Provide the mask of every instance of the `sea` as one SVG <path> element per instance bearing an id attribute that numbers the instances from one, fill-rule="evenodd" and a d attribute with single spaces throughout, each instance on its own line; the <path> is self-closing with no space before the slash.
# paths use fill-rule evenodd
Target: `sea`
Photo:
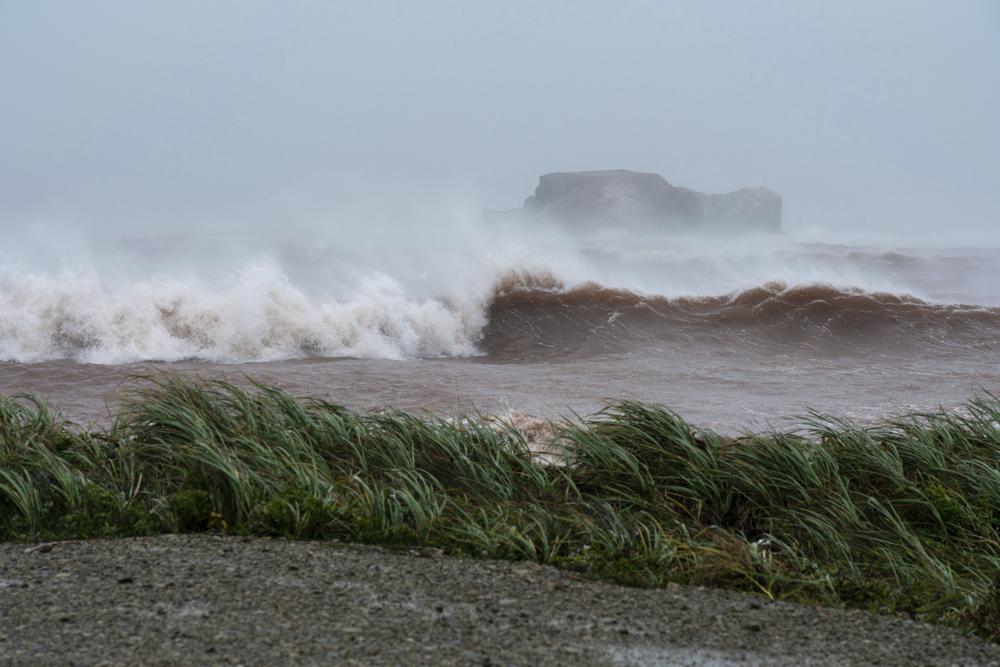
<path id="1" fill-rule="evenodd" d="M 111 228 L 36 221 L 12 236 L 0 252 L 0 393 L 40 395 L 71 420 L 82 423 L 108 421 L 128 389 L 161 372 L 242 382 L 258 380 L 300 395 L 328 399 L 358 410 L 394 408 L 420 412 L 557 418 L 589 415 L 616 401 L 635 400 L 665 405 L 697 425 L 726 432 L 792 427 L 812 410 L 869 424 L 914 411 L 959 409 L 970 398 L 1000 392 L 1000 245 L 887 235 L 838 234 L 814 230 L 773 234 L 700 234 L 616 225 L 583 228 L 537 220 L 509 220 L 454 209 L 437 217 L 319 220 L 157 228 L 142 222 Z"/>

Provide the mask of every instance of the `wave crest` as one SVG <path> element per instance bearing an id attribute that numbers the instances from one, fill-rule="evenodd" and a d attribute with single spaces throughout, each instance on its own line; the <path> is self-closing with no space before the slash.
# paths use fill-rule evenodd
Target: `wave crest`
<path id="1" fill-rule="evenodd" d="M 909 294 L 874 292 L 819 283 L 792 285 L 777 281 L 723 296 L 667 298 L 588 283 L 561 290 L 546 277 L 517 276 L 504 279 L 491 301 L 482 345 L 491 356 L 504 359 L 627 351 L 645 343 L 661 346 L 720 345 L 785 345 L 796 343 L 839 351 L 862 342 L 865 347 L 934 343 L 948 345 L 994 345 L 1000 342 L 1000 309 L 975 306 L 933 304 Z"/>

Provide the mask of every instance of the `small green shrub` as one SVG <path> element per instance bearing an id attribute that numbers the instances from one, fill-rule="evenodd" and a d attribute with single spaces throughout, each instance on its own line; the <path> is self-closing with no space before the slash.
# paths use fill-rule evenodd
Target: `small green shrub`
<path id="1" fill-rule="evenodd" d="M 340 525 L 337 514 L 332 505 L 302 491 L 298 490 L 285 493 L 258 505 L 251 514 L 246 527 L 247 533 L 295 539 L 313 539 L 337 537 Z"/>
<path id="2" fill-rule="evenodd" d="M 107 537 L 128 535 L 133 536 L 146 535 L 155 533 L 160 523 L 145 507 L 137 503 L 130 503 L 120 495 L 93 485 L 86 485 L 83 490 L 79 506 L 75 511 L 62 515 L 54 535 L 81 538 Z"/>
<path id="3" fill-rule="evenodd" d="M 198 532 L 208 530 L 213 524 L 217 515 L 212 497 L 207 491 L 196 489 L 184 489 L 168 496 L 166 500 L 166 506 L 173 520 L 173 527 L 176 532 Z"/>

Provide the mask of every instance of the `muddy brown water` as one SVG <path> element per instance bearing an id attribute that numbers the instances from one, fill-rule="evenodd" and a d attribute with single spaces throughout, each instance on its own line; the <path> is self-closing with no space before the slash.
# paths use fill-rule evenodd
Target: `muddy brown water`
<path id="1" fill-rule="evenodd" d="M 75 422 L 105 421 L 135 376 L 166 371 L 197 377 L 252 378 L 281 387 L 297 395 L 326 398 L 360 410 L 385 407 L 453 414 L 477 411 L 488 414 L 523 413 L 546 417 L 592 413 L 613 400 L 632 399 L 665 404 L 698 425 L 726 431 L 789 425 L 787 418 L 805 414 L 808 408 L 869 422 L 902 412 L 956 407 L 972 396 L 1000 388 L 1000 361 L 996 351 L 985 357 L 981 351 L 868 351 L 844 356 L 753 352 L 702 348 L 688 352 L 646 348 L 642 353 L 619 353 L 588 358 L 516 363 L 494 363 L 487 357 L 457 359 L 401 360 L 314 359 L 238 364 L 196 362 L 95 365 L 62 360 L 33 364 L 0 363 L 0 394 L 34 393 L 44 397 Z"/>

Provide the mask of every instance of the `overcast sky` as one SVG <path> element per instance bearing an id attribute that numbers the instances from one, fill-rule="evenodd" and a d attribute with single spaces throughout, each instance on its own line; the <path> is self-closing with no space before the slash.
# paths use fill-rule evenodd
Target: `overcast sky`
<path id="1" fill-rule="evenodd" d="M 256 202 L 316 197 L 324 201 L 453 197 L 491 208 L 518 207 L 543 171 L 624 168 L 659 172 L 673 183 L 713 192 L 764 184 L 784 195 L 789 228 L 1000 230 L 1000 2 L 993 0 L 622 1 L 270 1 L 237 0 L 146 2 L 0 0 L 0 227 L 60 216 L 79 221 L 204 218 L 253 208 Z"/>

